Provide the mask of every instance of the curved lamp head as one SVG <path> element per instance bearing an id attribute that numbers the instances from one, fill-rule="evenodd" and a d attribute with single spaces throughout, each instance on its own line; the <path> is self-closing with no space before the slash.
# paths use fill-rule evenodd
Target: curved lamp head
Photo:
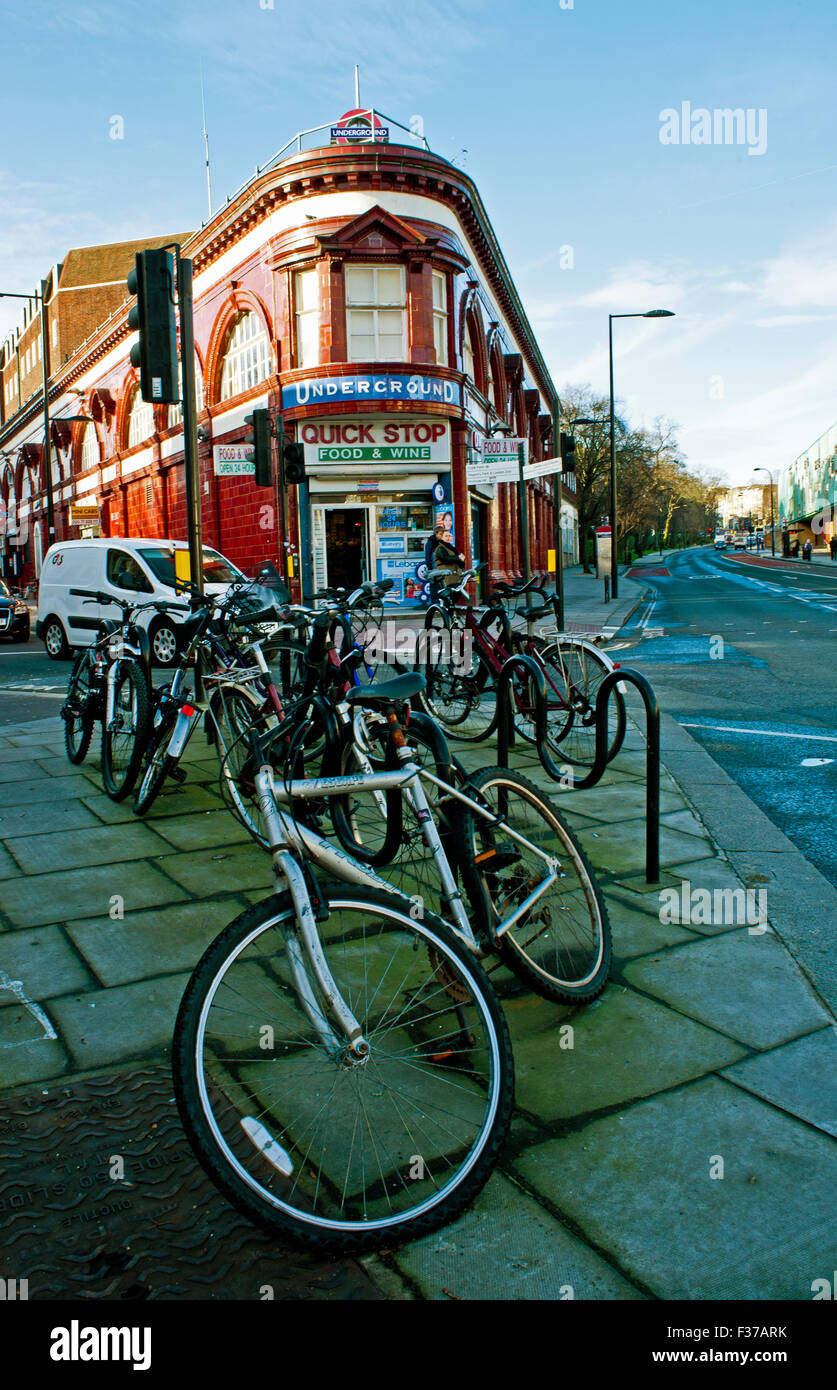
<path id="1" fill-rule="evenodd" d="M 642 317 L 651 318 L 655 318 L 675 316 L 675 312 L 662 309 L 656 309 L 651 311 L 648 311 L 641 315 Z"/>

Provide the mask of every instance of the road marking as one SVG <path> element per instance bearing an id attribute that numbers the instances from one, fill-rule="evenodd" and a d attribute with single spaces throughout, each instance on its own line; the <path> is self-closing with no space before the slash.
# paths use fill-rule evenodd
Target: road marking
<path id="1" fill-rule="evenodd" d="M 823 741 L 831 743 L 837 743 L 837 737 L 829 736 L 786 733 L 779 731 L 760 730 L 751 728 L 737 728 L 730 726 L 720 726 L 685 722 L 680 725 L 685 728 L 707 729 L 750 735 L 794 739 L 805 741 Z"/>

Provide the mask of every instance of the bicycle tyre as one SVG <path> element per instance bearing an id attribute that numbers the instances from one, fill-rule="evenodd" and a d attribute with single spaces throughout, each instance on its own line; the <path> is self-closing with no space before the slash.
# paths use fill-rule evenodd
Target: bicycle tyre
<path id="1" fill-rule="evenodd" d="M 611 661 L 588 640 L 562 637 L 540 650 L 541 658 L 550 664 L 552 669 L 563 673 L 563 682 L 566 702 L 573 711 L 573 718 L 562 728 L 555 729 L 549 720 L 548 739 L 554 760 L 590 769 L 595 761 L 595 713 L 597 692 L 604 677 L 614 669 Z M 626 733 L 626 709 L 623 694 L 616 688 L 611 693 L 608 705 L 608 733 L 607 762 L 611 761 L 621 748 Z"/>
<path id="2" fill-rule="evenodd" d="M 562 817 L 547 803 L 533 781 L 500 767 L 483 769 L 470 780 L 470 787 L 492 812 L 559 862 L 559 881 L 504 936 L 496 937 L 497 924 L 533 891 L 542 860 L 503 836 L 503 827 L 490 824 L 465 807 L 456 824 L 459 840 L 459 861 L 463 885 L 474 913 L 476 933 L 491 942 L 502 960 L 519 979 L 537 993 L 557 1003 L 573 1004 L 591 1001 L 604 990 L 610 968 L 611 934 L 606 905 L 585 853 Z M 495 856 L 499 867 L 491 867 Z"/>
<path id="3" fill-rule="evenodd" d="M 242 782 L 242 771 L 250 756 L 250 751 L 246 736 L 246 730 L 258 721 L 261 728 L 277 727 L 279 722 L 277 715 L 265 711 L 264 702 L 241 688 L 224 692 L 217 690 L 210 699 L 209 707 L 215 733 L 213 742 L 220 766 L 219 775 L 221 794 L 236 817 L 259 845 L 266 849 L 268 843 L 256 798 L 255 785 Z M 228 731 L 228 738 L 223 737 L 225 727 Z"/>
<path id="4" fill-rule="evenodd" d="M 65 748 L 68 759 L 73 765 L 81 765 L 89 750 L 96 716 L 93 710 L 94 695 L 90 685 L 90 667 L 89 650 L 85 649 L 77 654 L 68 684 L 66 703 L 63 708 Z M 78 703 L 77 712 L 71 713 L 67 706 Z"/>
<path id="5" fill-rule="evenodd" d="M 423 635 L 425 647 L 417 667 L 423 662 L 426 685 L 420 697 L 424 709 L 444 730 L 449 737 L 468 742 L 479 742 L 490 736 L 497 726 L 498 715 L 494 677 L 482 652 L 465 646 L 470 634 L 460 624 L 455 624 L 439 609 L 428 611 Z M 461 641 L 462 649 L 454 653 L 454 644 Z"/>
<path id="6" fill-rule="evenodd" d="M 134 813 L 139 816 L 146 814 L 161 790 L 177 761 L 166 752 L 176 717 L 172 717 L 163 721 L 158 729 L 153 730 L 146 754 L 147 760 L 133 806 Z"/>
<path id="7" fill-rule="evenodd" d="M 547 726 L 547 740 L 551 748 L 566 735 L 574 717 L 573 711 L 565 699 L 566 683 L 563 672 L 536 642 L 537 656 L 533 658 L 542 667 L 546 686 Z M 514 669 L 512 685 L 512 710 L 515 730 L 524 741 L 533 745 L 537 744 L 535 717 L 536 698 L 534 681 L 523 667 Z M 526 648 L 528 643 L 518 637 L 514 637 L 511 652 L 515 655 L 533 655 Z"/>
<path id="8" fill-rule="evenodd" d="M 127 731 L 107 727 L 103 719 L 101 758 L 102 773 L 104 790 L 111 799 L 118 802 L 126 798 L 133 791 L 147 745 L 149 728 L 149 698 L 147 682 L 143 670 L 134 662 L 128 662 L 117 674 L 114 686 L 113 706 L 115 719 L 125 713 L 121 700 L 122 693 L 129 688 L 133 726 Z M 116 741 L 124 732 L 125 746 L 124 751 Z"/>
<path id="9" fill-rule="evenodd" d="M 496 996 L 480 965 L 441 922 L 429 916 L 414 922 L 402 903 L 383 892 L 327 883 L 320 888 L 330 912 L 320 938 L 335 980 L 372 1048 L 365 1064 L 348 1066 L 345 1047 L 329 1053 L 303 1008 L 289 963 L 288 941 L 298 941 L 290 893 L 281 893 L 245 910 L 209 945 L 189 980 L 176 1018 L 172 1054 L 175 1094 L 183 1126 L 199 1163 L 228 1200 L 254 1222 L 301 1245 L 348 1253 L 424 1235 L 459 1214 L 483 1186 L 494 1167 L 508 1129 L 513 1101 L 513 1060 L 507 1027 Z"/>

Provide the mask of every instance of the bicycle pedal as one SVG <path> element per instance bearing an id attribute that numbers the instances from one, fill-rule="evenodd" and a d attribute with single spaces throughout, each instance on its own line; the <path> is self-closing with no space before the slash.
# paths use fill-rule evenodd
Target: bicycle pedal
<path id="1" fill-rule="evenodd" d="M 187 780 L 188 774 L 186 770 L 178 766 L 171 768 L 169 775 L 172 780 L 179 784 L 181 784 Z"/>

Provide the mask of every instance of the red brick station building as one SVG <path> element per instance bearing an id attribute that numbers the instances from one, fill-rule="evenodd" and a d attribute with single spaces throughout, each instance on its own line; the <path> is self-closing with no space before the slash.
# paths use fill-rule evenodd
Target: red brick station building
<path id="1" fill-rule="evenodd" d="M 424 542 L 439 517 L 452 518 L 456 547 L 495 579 L 520 576 L 518 492 L 516 483 L 468 484 L 467 465 L 500 425 L 528 440 L 531 461 L 554 455 L 551 414 L 555 390 L 476 187 L 465 173 L 423 147 L 379 138 L 373 143 L 330 143 L 277 156 L 196 232 L 71 251 L 45 279 L 55 529 L 57 541 L 87 535 L 185 538 L 186 530 L 181 407 L 145 403 L 129 358 L 127 275 L 138 249 L 178 241 L 194 267 L 194 315 L 203 538 L 248 573 L 266 559 L 280 562 L 279 496 L 255 486 L 243 448 L 246 415 L 261 405 L 282 411 L 285 433 L 305 445 L 306 481 L 289 492 L 286 538 L 296 597 L 326 583 L 353 586 L 365 577 L 392 578 L 402 603 L 419 603 Z M 44 466 L 40 308 L 33 299 L 0 352 L 3 409 L 0 424 L 0 550 L 3 576 L 19 584 L 37 577 L 48 544 Z M 527 483 L 532 569 L 545 571 L 554 541 L 553 478 Z M 565 565 L 577 557 L 574 478 L 564 474 L 563 540 Z M 73 524 L 72 505 L 93 509 L 83 530 Z"/>

